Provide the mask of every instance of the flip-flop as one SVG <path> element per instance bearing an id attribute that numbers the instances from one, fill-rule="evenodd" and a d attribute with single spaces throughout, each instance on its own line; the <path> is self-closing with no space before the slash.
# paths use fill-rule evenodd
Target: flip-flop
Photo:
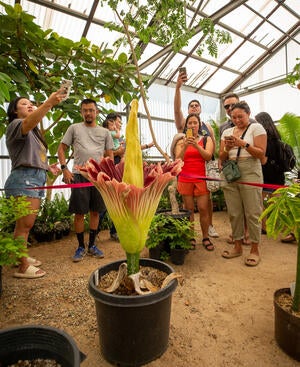
<path id="1" fill-rule="evenodd" d="M 24 273 L 19 272 L 15 272 L 14 275 L 14 277 L 19 278 L 25 278 L 30 279 L 43 277 L 46 273 L 46 272 L 32 265 L 29 265 L 29 266 Z M 41 271 L 40 273 L 36 273 L 39 271 Z"/>
<path id="2" fill-rule="evenodd" d="M 257 266 L 259 264 L 260 260 L 260 256 L 256 254 L 253 253 L 253 254 L 250 253 L 245 259 L 245 265 L 250 266 Z"/>
<path id="3" fill-rule="evenodd" d="M 226 248 L 222 253 L 222 257 L 227 258 L 225 259 L 229 259 L 241 256 L 242 254 L 242 252 L 237 252 L 233 250 L 235 249 L 231 248 Z"/>

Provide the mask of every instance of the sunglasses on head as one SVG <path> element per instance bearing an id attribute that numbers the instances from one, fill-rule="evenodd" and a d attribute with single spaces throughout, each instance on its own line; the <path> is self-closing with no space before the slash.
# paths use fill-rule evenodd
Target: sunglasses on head
<path id="1" fill-rule="evenodd" d="M 224 107 L 226 110 L 233 107 L 235 104 L 228 104 L 224 105 Z"/>

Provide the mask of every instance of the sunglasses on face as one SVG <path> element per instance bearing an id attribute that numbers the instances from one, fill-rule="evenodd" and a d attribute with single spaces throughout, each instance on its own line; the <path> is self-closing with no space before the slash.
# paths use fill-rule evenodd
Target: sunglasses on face
<path id="1" fill-rule="evenodd" d="M 236 104 L 227 104 L 223 106 L 225 107 L 224 108 L 227 110 L 230 108 L 231 108 Z"/>
<path id="2" fill-rule="evenodd" d="M 195 108 L 199 107 L 199 104 L 193 104 L 189 105 L 190 108 L 194 108 L 195 106 Z"/>

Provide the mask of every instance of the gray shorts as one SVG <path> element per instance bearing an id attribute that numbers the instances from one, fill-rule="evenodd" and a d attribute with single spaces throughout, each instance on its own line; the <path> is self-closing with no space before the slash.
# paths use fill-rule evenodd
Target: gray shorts
<path id="1" fill-rule="evenodd" d="M 98 190 L 93 186 L 88 187 L 80 187 L 71 189 L 71 195 L 69 205 L 69 212 L 77 214 L 86 214 L 90 211 L 96 212 L 100 212 L 106 210 L 104 202 Z M 83 183 L 90 182 L 85 178 L 80 174 L 74 174 L 74 179 L 73 183 Z"/>
<path id="2" fill-rule="evenodd" d="M 46 170 L 42 169 L 27 167 L 22 166 L 12 170 L 4 185 L 5 193 L 6 197 L 15 196 L 13 197 L 23 196 L 40 199 L 44 197 L 45 191 L 44 189 L 33 189 L 36 187 L 41 187 L 45 186 L 46 180 Z"/>

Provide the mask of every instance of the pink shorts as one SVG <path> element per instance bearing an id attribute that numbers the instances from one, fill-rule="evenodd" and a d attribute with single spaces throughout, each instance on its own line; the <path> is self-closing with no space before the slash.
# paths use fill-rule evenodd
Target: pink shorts
<path id="1" fill-rule="evenodd" d="M 200 196 L 209 194 L 209 191 L 207 190 L 207 186 L 205 181 L 201 181 L 199 182 L 178 182 L 177 184 L 177 188 L 178 192 L 182 195 L 195 196 Z"/>

